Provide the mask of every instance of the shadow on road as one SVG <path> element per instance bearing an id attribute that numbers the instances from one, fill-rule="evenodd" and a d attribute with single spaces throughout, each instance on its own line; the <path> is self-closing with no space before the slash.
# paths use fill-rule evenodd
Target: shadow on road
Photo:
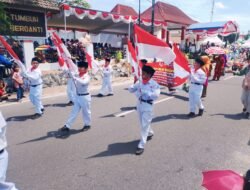
<path id="1" fill-rule="evenodd" d="M 30 115 L 16 116 L 10 117 L 6 119 L 7 122 L 14 121 L 25 121 L 29 119 L 30 119 L 34 120 L 33 116 L 35 115 L 34 114 Z"/>
<path id="2" fill-rule="evenodd" d="M 102 157 L 113 156 L 125 154 L 134 154 L 138 143 L 139 143 L 139 140 L 134 140 L 134 141 L 118 143 L 116 143 L 108 145 L 108 146 L 107 150 L 92 156 L 91 156 L 86 159 Z"/>
<path id="3" fill-rule="evenodd" d="M 115 117 L 115 115 L 113 114 L 109 114 L 107 115 L 102 116 L 99 118 L 104 118 Z"/>
<path id="4" fill-rule="evenodd" d="M 171 97 L 176 97 L 174 98 L 179 99 L 185 101 L 189 101 L 189 98 L 188 97 L 175 94 L 168 93 L 164 92 L 161 92 L 162 95 L 170 96 Z"/>
<path id="5" fill-rule="evenodd" d="M 156 117 L 151 121 L 154 123 L 159 122 L 172 119 L 178 119 L 187 120 L 191 119 L 187 117 L 187 114 L 168 114 L 170 115 L 165 115 Z"/>
<path id="6" fill-rule="evenodd" d="M 56 104 L 47 104 L 43 106 L 45 107 L 68 107 L 69 106 L 68 103 L 58 103 Z"/>
<path id="7" fill-rule="evenodd" d="M 218 114 L 212 114 L 209 116 L 223 116 L 228 119 L 237 120 L 245 119 L 242 113 L 230 114 L 220 113 L 216 113 Z"/>
<path id="8" fill-rule="evenodd" d="M 121 111 L 125 111 L 136 110 L 136 106 L 132 106 L 130 107 L 121 107 L 120 109 Z"/>
<path id="9" fill-rule="evenodd" d="M 51 138 L 62 139 L 66 139 L 72 135 L 79 134 L 77 133 L 81 133 L 84 131 L 81 129 L 77 129 L 79 130 L 73 129 L 72 130 L 71 128 L 70 133 L 66 134 L 62 134 L 61 132 L 55 131 L 51 131 L 47 132 L 47 135 L 37 138 L 23 142 L 22 142 L 16 145 L 20 145 L 28 143 L 40 141 L 45 140 Z"/>

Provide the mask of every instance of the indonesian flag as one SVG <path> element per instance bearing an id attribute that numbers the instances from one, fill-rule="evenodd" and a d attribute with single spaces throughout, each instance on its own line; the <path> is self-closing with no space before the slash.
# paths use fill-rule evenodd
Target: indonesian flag
<path id="1" fill-rule="evenodd" d="M 181 85 L 187 81 L 190 71 L 189 64 L 188 66 L 188 61 L 186 58 L 178 48 L 175 44 L 173 47 L 173 48 L 175 55 L 176 53 L 176 57 L 175 61 L 167 65 L 163 62 L 155 62 L 147 63 L 147 65 L 152 67 L 154 68 L 156 72 L 154 74 L 153 79 L 159 84 L 163 86 L 170 87 L 176 87 Z"/>
<path id="2" fill-rule="evenodd" d="M 157 61 L 162 61 L 166 64 L 168 65 L 175 60 L 176 57 L 174 52 L 172 50 L 168 45 L 168 44 L 149 33 L 138 26 L 136 25 L 134 25 L 135 40 L 136 42 L 137 50 L 138 52 L 137 53 L 138 59 L 157 59 Z"/>
<path id="3" fill-rule="evenodd" d="M 131 42 L 130 41 L 129 39 L 128 42 L 128 60 L 132 68 L 134 76 L 135 75 L 138 79 L 140 75 L 140 69 L 138 63 L 137 64 L 136 53 L 134 47 L 133 47 Z"/>
<path id="4" fill-rule="evenodd" d="M 92 74 L 96 75 L 95 74 L 100 70 L 100 63 L 96 60 L 86 51 L 85 50 L 86 59 L 88 63 L 89 68 L 92 69 Z"/>
<path id="5" fill-rule="evenodd" d="M 21 69 L 24 73 L 26 70 L 25 66 L 23 64 L 19 58 L 16 54 L 12 49 L 10 45 L 5 41 L 4 37 L 0 35 L 0 40 L 3 45 L 11 56 Z"/>
<path id="6" fill-rule="evenodd" d="M 176 56 L 176 58 L 173 64 L 174 68 L 174 82 L 173 86 L 178 86 L 182 84 L 187 81 L 189 74 L 190 76 L 190 69 L 188 61 L 184 54 L 180 51 L 176 44 L 174 44 L 173 47 L 174 52 Z"/>
<path id="7" fill-rule="evenodd" d="M 59 64 L 61 68 L 65 68 L 70 70 L 71 71 L 75 73 L 77 73 L 77 67 L 74 63 L 71 58 L 71 55 L 67 48 L 63 43 L 59 37 L 54 31 L 52 34 L 52 39 L 57 49 L 59 61 Z"/>

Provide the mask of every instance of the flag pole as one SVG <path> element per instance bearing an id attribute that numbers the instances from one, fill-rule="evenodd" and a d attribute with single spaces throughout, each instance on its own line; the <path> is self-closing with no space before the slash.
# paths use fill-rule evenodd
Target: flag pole
<path id="1" fill-rule="evenodd" d="M 141 4 L 141 0 L 139 0 L 139 12 L 138 23 L 140 27 L 141 19 L 141 10 L 140 12 Z"/>
<path id="2" fill-rule="evenodd" d="M 152 0 L 152 15 L 151 19 L 152 17 L 151 22 L 152 22 L 151 25 L 151 34 L 154 35 L 154 15 L 155 17 L 154 13 L 155 5 L 155 0 Z"/>
<path id="3" fill-rule="evenodd" d="M 64 9 L 64 29 L 66 33 L 67 28 L 66 25 L 67 23 L 66 18 L 66 14 Z"/>

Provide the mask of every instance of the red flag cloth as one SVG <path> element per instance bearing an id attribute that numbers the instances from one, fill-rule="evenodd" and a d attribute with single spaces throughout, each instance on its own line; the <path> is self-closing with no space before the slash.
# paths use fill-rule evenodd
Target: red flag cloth
<path id="1" fill-rule="evenodd" d="M 9 53 L 13 58 L 20 61 L 19 57 L 18 57 L 14 51 L 12 50 L 11 46 L 7 43 L 3 37 L 4 36 L 0 36 L 0 40 L 3 45 Z"/>
<path id="2" fill-rule="evenodd" d="M 133 73 L 137 78 L 137 80 L 140 76 L 140 74 L 141 66 L 138 65 L 136 57 L 136 53 L 134 48 L 131 42 L 130 41 L 129 39 L 128 42 L 128 60 L 132 68 L 133 72 Z"/>
<path id="3" fill-rule="evenodd" d="M 176 87 L 181 85 L 186 82 L 189 76 L 190 70 L 189 66 L 188 61 L 186 58 L 178 48 L 177 45 L 174 45 L 173 48 L 176 55 L 176 57 L 175 61 L 167 65 L 162 62 L 157 62 L 149 63 L 146 65 L 152 66 L 155 70 L 156 71 L 153 77 L 154 79 L 155 80 L 161 85 L 169 87 Z"/>
<path id="4" fill-rule="evenodd" d="M 176 56 L 175 55 L 171 48 L 168 45 L 168 44 L 149 33 L 138 26 L 134 24 L 135 40 L 138 52 L 137 57 L 138 55 L 138 59 L 157 59 L 157 61 L 161 61 L 165 63 L 165 64 L 169 64 L 174 61 Z"/>
<path id="5" fill-rule="evenodd" d="M 203 180 L 202 185 L 204 187 L 208 190 L 242 190 L 243 188 L 244 182 L 244 178 L 238 174 L 233 171 L 229 170 L 210 170 L 212 171 L 208 171 L 202 172 L 203 176 Z"/>
<path id="6" fill-rule="evenodd" d="M 176 56 L 175 61 L 173 63 L 174 74 L 173 87 L 179 86 L 186 82 L 190 74 L 190 70 L 189 63 L 187 59 L 184 54 L 180 51 L 176 44 L 173 45 L 173 50 Z"/>
<path id="7" fill-rule="evenodd" d="M 54 43 L 57 48 L 58 53 L 59 57 L 59 63 L 61 67 L 64 66 L 65 66 L 62 61 L 63 60 L 65 64 L 66 62 L 67 67 L 66 68 L 73 72 L 77 73 L 77 67 L 74 63 L 71 58 L 71 54 L 70 53 L 59 37 L 54 31 L 52 34 L 52 39 Z"/>
<path id="8" fill-rule="evenodd" d="M 94 75 L 100 70 L 101 64 L 101 63 L 96 60 L 85 50 L 86 59 L 88 63 L 89 68 L 92 69 L 92 74 L 94 74 Z"/>
<path id="9" fill-rule="evenodd" d="M 17 63 L 19 67 L 20 67 L 23 72 L 27 71 L 26 70 L 25 66 L 24 65 L 16 54 L 11 47 L 5 40 L 3 37 L 3 36 L 0 35 L 0 40 L 1 42 L 8 52 L 12 57 L 14 59 L 15 63 Z"/>
<path id="10" fill-rule="evenodd" d="M 86 59 L 88 63 L 89 68 L 92 69 L 92 58 L 85 50 Z"/>

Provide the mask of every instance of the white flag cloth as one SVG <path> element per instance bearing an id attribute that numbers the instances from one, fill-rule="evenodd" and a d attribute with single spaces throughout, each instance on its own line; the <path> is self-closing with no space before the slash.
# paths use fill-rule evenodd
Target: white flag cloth
<path id="1" fill-rule="evenodd" d="M 135 40 L 138 52 L 137 53 L 138 59 L 157 59 L 157 61 L 162 61 L 166 64 L 168 65 L 174 61 L 176 57 L 174 52 L 172 50 L 168 45 L 168 44 L 149 33 L 138 26 L 136 25 L 134 25 Z"/>

